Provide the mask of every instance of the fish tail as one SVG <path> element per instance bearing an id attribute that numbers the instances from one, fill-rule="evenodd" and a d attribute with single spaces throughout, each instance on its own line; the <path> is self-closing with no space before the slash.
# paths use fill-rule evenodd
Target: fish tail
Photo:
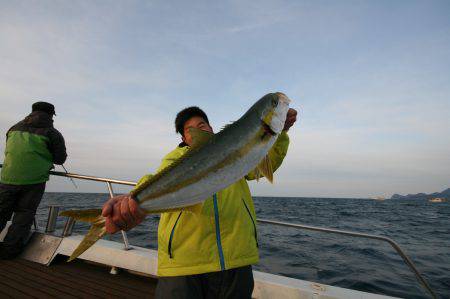
<path id="1" fill-rule="evenodd" d="M 86 222 L 92 224 L 89 231 L 78 246 L 71 255 L 68 260 L 69 262 L 75 259 L 83 253 L 106 234 L 106 230 L 105 226 L 106 218 L 101 215 L 102 211 L 101 209 L 88 209 L 86 210 L 74 210 L 64 211 L 59 214 L 62 216 L 71 217 L 78 221 Z"/>

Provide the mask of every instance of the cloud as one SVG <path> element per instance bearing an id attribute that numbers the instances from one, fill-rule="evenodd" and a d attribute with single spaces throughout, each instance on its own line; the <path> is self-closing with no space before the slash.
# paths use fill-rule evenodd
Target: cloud
<path id="1" fill-rule="evenodd" d="M 436 191 L 448 187 L 449 172 L 450 128 L 449 51 L 448 17 L 443 19 L 439 5 L 414 3 L 405 10 L 403 5 L 386 6 L 372 3 L 332 4 L 279 1 L 238 1 L 210 4 L 181 3 L 177 4 L 157 3 L 48 2 L 33 3 L 16 1 L 3 4 L 0 14 L 0 64 L 0 133 L 28 114 L 34 100 L 48 100 L 57 106 L 55 125 L 66 137 L 69 153 L 68 168 L 72 171 L 121 179 L 136 180 L 145 173 L 154 171 L 165 154 L 175 147 L 179 140 L 173 129 L 173 118 L 179 110 L 189 105 L 199 105 L 207 112 L 216 130 L 226 123 L 237 119 L 256 100 L 267 92 L 281 89 L 294 99 L 293 105 L 300 110 L 300 120 L 291 133 L 291 146 L 285 162 L 277 174 L 275 186 L 264 183 L 252 184 L 256 195 L 321 196 L 340 197 Z M 59 178 L 51 181 L 48 190 L 72 190 L 71 183 Z M 82 191 L 105 191 L 104 186 L 80 183 Z M 4 149 L 4 139 L 0 139 L 0 150 Z"/>

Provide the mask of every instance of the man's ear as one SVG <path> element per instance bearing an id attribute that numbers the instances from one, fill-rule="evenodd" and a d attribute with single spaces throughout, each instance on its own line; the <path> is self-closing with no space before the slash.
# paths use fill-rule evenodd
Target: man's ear
<path id="1" fill-rule="evenodd" d="M 186 142 L 186 140 L 184 136 L 182 134 L 181 138 L 182 136 L 182 140 L 185 144 Z"/>

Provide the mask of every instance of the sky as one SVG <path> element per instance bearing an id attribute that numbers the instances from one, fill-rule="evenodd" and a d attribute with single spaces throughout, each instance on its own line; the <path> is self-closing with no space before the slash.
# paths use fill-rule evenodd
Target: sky
<path id="1" fill-rule="evenodd" d="M 0 0 L 0 132 L 4 132 L 31 112 L 31 104 L 41 99 L 56 105 L 55 127 L 64 135 L 69 156 L 65 166 L 70 172 L 135 181 L 145 174 L 154 172 L 165 155 L 177 146 L 180 137 L 175 134 L 173 122 L 177 111 L 194 104 L 205 110 L 215 130 L 240 117 L 257 100 L 269 92 L 280 91 L 286 93 L 299 113 L 297 123 L 289 132 L 291 142 L 288 153 L 272 184 L 262 181 L 250 184 L 254 196 L 330 197 L 370 197 L 423 192 L 429 193 L 450 188 L 450 1 L 6 1 Z M 77 190 L 66 178 L 51 178 L 46 191 L 83 192 L 107 192 L 105 185 L 77 181 Z M 3 136 L 0 141 L 0 152 L 4 153 L 5 141 Z M 115 187 L 117 192 L 129 190 Z"/>

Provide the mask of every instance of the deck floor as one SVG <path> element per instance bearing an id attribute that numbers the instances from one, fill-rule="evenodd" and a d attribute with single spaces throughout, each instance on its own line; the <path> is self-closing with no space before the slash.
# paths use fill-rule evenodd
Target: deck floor
<path id="1" fill-rule="evenodd" d="M 153 298 L 156 286 L 157 280 L 151 278 L 134 275 L 121 270 L 116 276 L 109 274 L 110 268 L 90 264 L 80 261 L 76 261 L 69 263 L 62 261 L 54 263 L 49 267 L 36 263 L 20 259 L 6 261 L 0 259 L 0 298 L 50 298 L 48 297 L 64 298 Z"/>

